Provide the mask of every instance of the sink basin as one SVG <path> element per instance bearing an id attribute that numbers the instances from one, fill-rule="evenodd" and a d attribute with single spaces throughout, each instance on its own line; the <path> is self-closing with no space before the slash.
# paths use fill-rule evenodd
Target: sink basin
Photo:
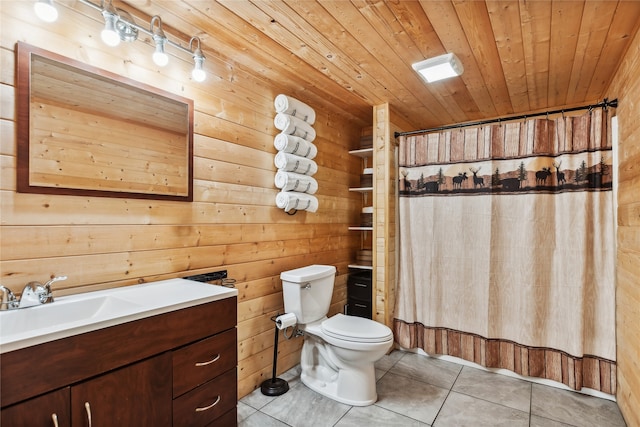
<path id="1" fill-rule="evenodd" d="M 237 289 L 213 285 L 181 279 L 168 280 L 56 298 L 53 303 L 37 306 L 0 312 L 0 353 L 6 352 L 34 345 L 155 315 L 237 295 Z"/>
<path id="2" fill-rule="evenodd" d="M 53 303 L 10 311 L 4 311 L 0 313 L 0 335 L 4 344 L 5 339 L 11 339 L 18 336 L 31 334 L 35 331 L 43 331 L 66 326 L 70 324 L 87 322 L 94 318 L 117 316 L 117 314 L 137 307 L 139 305 L 111 296 L 105 295 L 86 299 L 60 299 Z"/>

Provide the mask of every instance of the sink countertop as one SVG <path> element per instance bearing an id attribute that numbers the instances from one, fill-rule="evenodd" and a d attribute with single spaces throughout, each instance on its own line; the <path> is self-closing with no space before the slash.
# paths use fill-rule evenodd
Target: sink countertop
<path id="1" fill-rule="evenodd" d="M 177 278 L 167 280 L 60 297 L 56 297 L 53 303 L 32 307 L 0 312 L 0 354 L 23 348 L 144 318 L 236 296 L 238 293 L 237 289 Z"/>

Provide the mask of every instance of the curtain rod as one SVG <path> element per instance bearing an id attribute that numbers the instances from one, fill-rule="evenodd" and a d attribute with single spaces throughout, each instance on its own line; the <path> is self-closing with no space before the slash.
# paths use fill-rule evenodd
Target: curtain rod
<path id="1" fill-rule="evenodd" d="M 537 113 L 493 119 L 443 126 L 434 128 L 403 132 L 395 132 L 394 137 L 413 135 L 445 130 L 484 125 L 486 124 L 506 122 L 507 121 L 520 120 L 529 118 L 569 112 L 596 108 L 600 107 L 609 108 L 607 107 L 617 108 L 618 104 L 618 100 L 616 99 L 609 101 L 606 97 L 602 102 L 595 104 L 558 110 L 549 111 Z"/>

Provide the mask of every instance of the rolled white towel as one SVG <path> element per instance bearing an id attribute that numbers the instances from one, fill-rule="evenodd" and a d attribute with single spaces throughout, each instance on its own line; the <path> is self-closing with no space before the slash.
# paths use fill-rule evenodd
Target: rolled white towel
<path id="1" fill-rule="evenodd" d="M 277 168 L 289 172 L 293 172 L 311 176 L 317 173 L 318 167 L 315 161 L 302 157 L 280 151 L 276 155 L 274 159 L 274 163 Z"/>
<path id="2" fill-rule="evenodd" d="M 284 113 L 298 118 L 312 125 L 314 124 L 316 117 L 315 111 L 308 105 L 296 99 L 283 94 L 278 94 L 274 100 L 275 109 L 277 113 Z"/>
<path id="3" fill-rule="evenodd" d="M 283 191 L 293 191 L 311 194 L 315 194 L 318 189 L 318 183 L 313 177 L 296 173 L 279 170 L 276 174 L 274 181 L 275 181 L 275 185 Z"/>
<path id="4" fill-rule="evenodd" d="M 293 210 L 305 210 L 311 212 L 316 212 L 318 208 L 318 200 L 315 196 L 304 193 L 281 191 L 276 196 L 276 204 L 278 208 L 282 209 L 286 212 Z"/>
<path id="5" fill-rule="evenodd" d="M 309 123 L 290 115 L 282 113 L 277 113 L 274 119 L 274 123 L 275 127 L 283 132 L 283 133 L 297 136 L 307 140 L 307 141 L 312 142 L 316 137 L 316 133 L 313 127 Z"/>
<path id="6" fill-rule="evenodd" d="M 290 198 L 290 194 L 287 192 L 279 192 L 276 196 L 276 206 L 281 209 L 285 209 L 287 206 L 289 202 Z"/>
<path id="7" fill-rule="evenodd" d="M 317 147 L 311 142 L 297 136 L 283 133 L 279 133 L 274 140 L 274 145 L 277 150 L 311 159 L 315 158 L 317 154 Z"/>

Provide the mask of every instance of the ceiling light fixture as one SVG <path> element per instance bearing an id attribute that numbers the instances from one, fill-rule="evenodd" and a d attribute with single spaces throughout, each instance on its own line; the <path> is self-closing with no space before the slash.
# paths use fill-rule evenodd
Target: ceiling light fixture
<path id="1" fill-rule="evenodd" d="M 190 39 L 189 48 L 193 53 L 194 67 L 192 71 L 192 76 L 195 81 L 200 82 L 204 81 L 206 77 L 206 74 L 203 69 L 203 65 L 205 58 L 201 50 L 200 45 L 200 41 L 199 37 L 195 36 Z M 192 45 L 194 40 L 198 41 L 197 42 L 197 48 L 194 50 L 192 50 Z"/>
<path id="2" fill-rule="evenodd" d="M 34 9 L 37 16 L 42 20 L 46 22 L 53 22 L 57 20 L 58 16 L 58 12 L 54 5 L 52 0 L 38 0 L 34 5 Z"/>
<path id="3" fill-rule="evenodd" d="M 160 16 L 156 15 L 152 17 L 150 25 L 150 30 L 153 34 L 153 38 L 155 45 L 155 51 L 152 56 L 153 60 L 155 64 L 162 67 L 167 65 L 169 61 L 169 57 L 165 52 L 165 45 L 167 41 L 167 37 L 162 29 L 162 21 Z M 157 27 L 154 31 L 154 22 L 157 22 Z"/>
<path id="4" fill-rule="evenodd" d="M 194 65 L 192 72 L 193 81 L 202 82 L 207 78 L 204 68 L 205 57 L 202 51 L 200 38 L 195 36 L 190 39 L 188 48 L 179 43 L 169 40 L 162 27 L 161 17 L 157 15 L 153 16 L 148 28 L 136 24 L 133 18 L 127 11 L 114 7 L 111 0 L 100 0 L 99 5 L 90 0 L 77 0 L 81 3 L 92 8 L 101 13 L 105 21 L 105 26 L 101 33 L 102 40 L 109 46 L 117 46 L 121 41 L 132 42 L 138 39 L 139 31 L 147 34 L 153 39 L 155 50 L 152 56 L 154 63 L 161 67 L 168 63 L 169 58 L 165 51 L 167 45 L 191 55 Z M 35 12 L 40 19 L 49 22 L 53 21 L 59 16 L 52 0 L 35 0 L 34 5 Z M 153 23 L 157 24 L 155 29 Z M 196 44 L 194 49 L 194 40 Z"/>
<path id="5" fill-rule="evenodd" d="M 427 82 L 431 83 L 440 80 L 461 75 L 464 71 L 464 68 L 456 55 L 452 53 L 442 55 L 412 64 L 412 68 L 422 76 Z"/>

